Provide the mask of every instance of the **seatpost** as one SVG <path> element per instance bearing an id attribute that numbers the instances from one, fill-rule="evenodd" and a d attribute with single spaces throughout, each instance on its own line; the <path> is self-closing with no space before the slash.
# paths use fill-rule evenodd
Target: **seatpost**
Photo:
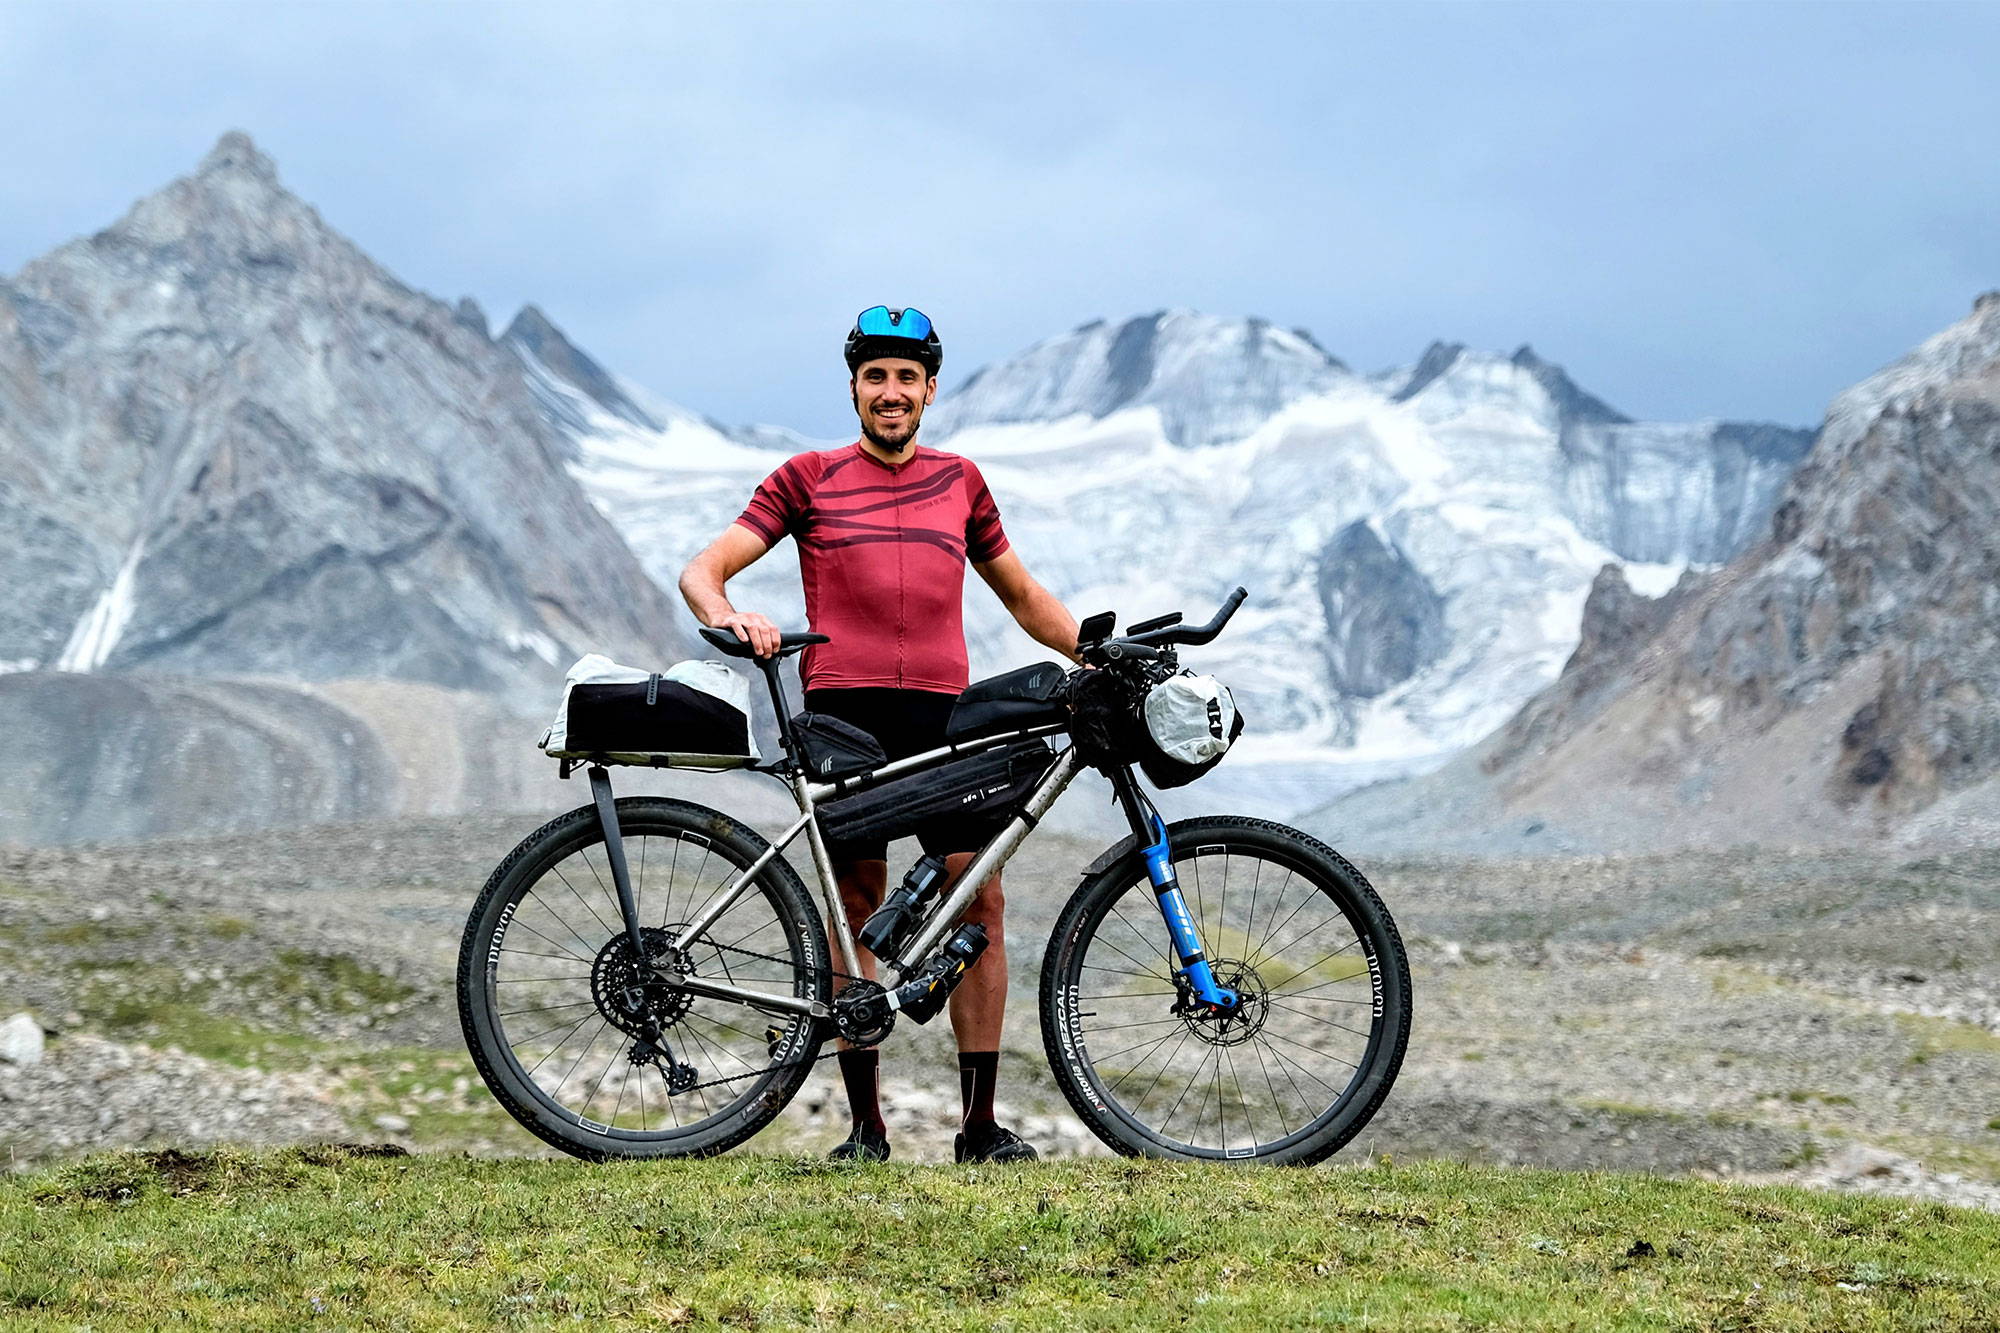
<path id="1" fill-rule="evenodd" d="M 773 653 L 769 657 L 757 659 L 759 667 L 764 671 L 775 712 L 781 742 L 788 757 L 796 755 L 797 751 L 790 709 L 786 700 L 780 668 L 783 654 Z"/>

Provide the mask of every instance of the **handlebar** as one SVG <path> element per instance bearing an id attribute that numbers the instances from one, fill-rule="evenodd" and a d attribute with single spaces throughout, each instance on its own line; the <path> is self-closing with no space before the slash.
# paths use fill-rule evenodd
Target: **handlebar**
<path id="1" fill-rule="evenodd" d="M 1247 589 L 1239 585 L 1228 597 L 1212 619 L 1205 625 L 1198 628 L 1191 628 L 1177 625 L 1134 636 L 1132 641 L 1144 644 L 1163 646 L 1180 644 L 1203 645 L 1215 639 L 1248 596 Z"/>
<path id="2" fill-rule="evenodd" d="M 1247 589 L 1239 586 L 1229 596 L 1208 624 L 1197 627 L 1188 627 L 1173 623 L 1154 629 L 1120 638 L 1111 638 L 1098 643 L 1081 645 L 1085 660 L 1094 664 L 1123 659 L 1156 660 L 1163 655 L 1160 650 L 1179 645 L 1203 645 L 1215 639 L 1247 597 Z"/>

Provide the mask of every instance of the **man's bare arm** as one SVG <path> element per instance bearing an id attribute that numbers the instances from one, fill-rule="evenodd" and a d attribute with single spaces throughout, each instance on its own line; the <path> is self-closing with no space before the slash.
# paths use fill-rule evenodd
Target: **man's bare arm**
<path id="1" fill-rule="evenodd" d="M 728 580 L 762 556 L 769 548 L 761 537 L 742 524 L 734 524 L 690 562 L 682 572 L 677 585 L 692 612 L 703 625 L 733 630 L 739 640 L 750 644 L 759 657 L 778 651 L 781 631 L 763 614 L 736 611 L 723 591 Z"/>
<path id="2" fill-rule="evenodd" d="M 1077 660 L 1078 623 L 1065 606 L 1031 576 L 1016 553 L 1011 548 L 993 560 L 973 565 L 977 572 L 993 589 L 1013 617 L 1034 639 L 1073 660 Z"/>

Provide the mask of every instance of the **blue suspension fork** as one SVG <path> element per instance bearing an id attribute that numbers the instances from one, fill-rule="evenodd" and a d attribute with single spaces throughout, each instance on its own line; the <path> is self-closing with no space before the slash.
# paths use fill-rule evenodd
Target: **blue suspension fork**
<path id="1" fill-rule="evenodd" d="M 1112 774 L 1113 787 L 1141 846 L 1150 881 L 1180 965 L 1175 981 L 1183 983 L 1198 1001 L 1217 1009 L 1233 1009 L 1239 1004 L 1238 992 L 1218 985 L 1206 956 L 1196 927 L 1173 870 L 1166 825 L 1127 768 Z"/>

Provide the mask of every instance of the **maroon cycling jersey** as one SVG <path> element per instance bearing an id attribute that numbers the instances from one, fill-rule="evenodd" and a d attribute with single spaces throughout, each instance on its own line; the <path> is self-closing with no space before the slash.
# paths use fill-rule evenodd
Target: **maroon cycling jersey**
<path id="1" fill-rule="evenodd" d="M 993 497 L 973 461 L 920 445 L 901 465 L 891 466 L 867 453 L 858 441 L 850 446 L 796 455 L 762 481 L 739 522 L 770 546 L 790 534 L 798 546 L 809 626 L 832 641 L 806 649 L 802 667 L 804 688 L 901 688 L 957 694 L 969 683 L 963 628 L 964 564 L 994 560 L 1009 548 Z"/>

